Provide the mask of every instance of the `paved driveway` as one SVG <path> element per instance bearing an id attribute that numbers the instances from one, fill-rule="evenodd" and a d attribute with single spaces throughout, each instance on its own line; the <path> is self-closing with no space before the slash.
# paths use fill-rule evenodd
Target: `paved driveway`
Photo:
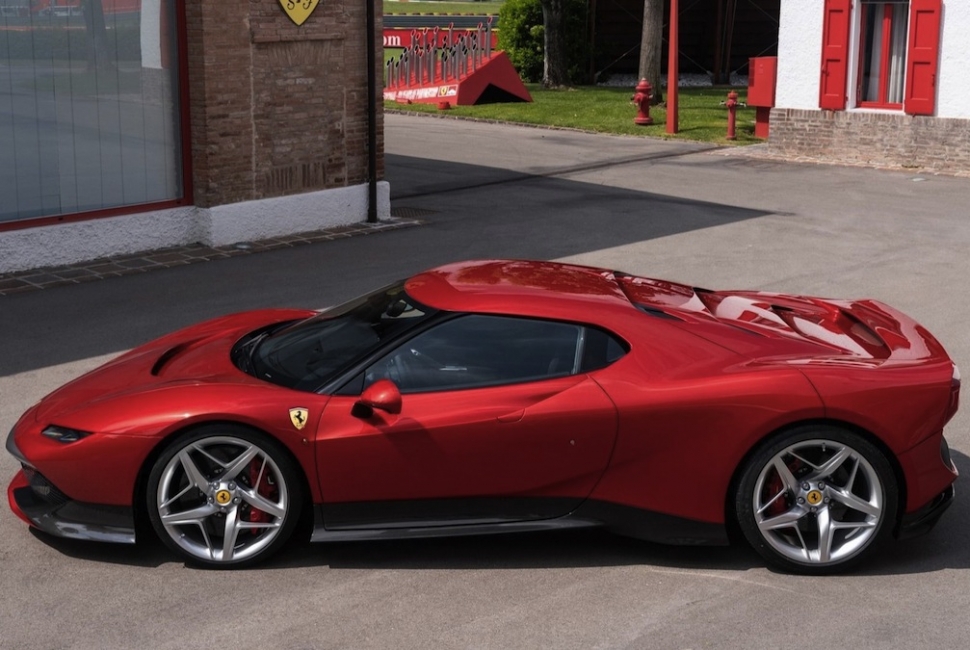
<path id="1" fill-rule="evenodd" d="M 177 326 L 225 312 L 270 305 L 324 306 L 427 266 L 470 257 L 526 257 L 580 261 L 717 288 L 748 287 L 846 297 L 876 297 L 909 311 L 937 334 L 962 366 L 970 370 L 970 245 L 970 180 L 851 168 L 783 164 L 716 152 L 694 145 L 391 115 L 387 117 L 387 174 L 395 207 L 426 219 L 421 227 L 165 270 L 58 289 L 0 297 L 0 430 L 7 431 L 21 411 L 62 382 L 129 347 Z M 894 545 L 860 572 L 838 578 L 804 578 L 772 573 L 747 549 L 668 548 L 589 531 L 512 537 L 306 546 L 297 544 L 270 565 L 243 572 L 201 571 L 183 567 L 157 543 L 120 547 L 55 541 L 32 534 L 5 509 L 0 514 L 0 647 L 5 648 L 489 648 L 953 648 L 970 646 L 970 503 L 959 481 L 955 505 L 931 535 Z M 955 418 L 948 433 L 959 469 L 970 474 L 969 408 Z M 5 454 L 0 460 L 3 481 L 15 472 L 15 462 Z"/>

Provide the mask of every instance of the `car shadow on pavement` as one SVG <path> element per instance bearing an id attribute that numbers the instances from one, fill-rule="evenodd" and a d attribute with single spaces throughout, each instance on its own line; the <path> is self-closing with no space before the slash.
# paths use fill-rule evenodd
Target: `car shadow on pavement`
<path id="1" fill-rule="evenodd" d="M 29 531 L 36 540 L 68 557 L 84 561 L 147 568 L 156 568 L 177 558 L 154 536 L 140 536 L 136 544 L 120 544 L 62 538 L 56 537 L 31 527 Z"/>
<path id="2" fill-rule="evenodd" d="M 758 565 L 759 559 L 745 547 L 680 547 L 657 544 L 619 536 L 599 529 L 435 539 L 300 545 L 272 561 L 282 568 L 323 564 L 333 569 L 412 569 L 416 570 L 569 568 L 647 565 L 703 570 L 746 570 Z"/>

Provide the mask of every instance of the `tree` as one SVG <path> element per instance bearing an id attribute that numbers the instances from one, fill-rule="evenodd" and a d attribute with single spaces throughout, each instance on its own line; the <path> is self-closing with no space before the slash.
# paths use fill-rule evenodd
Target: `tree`
<path id="1" fill-rule="evenodd" d="M 546 88 L 564 87 L 569 85 L 569 68 L 566 44 L 566 0 L 541 0 L 544 31 L 544 60 L 542 85 Z"/>
<path id="2" fill-rule="evenodd" d="M 639 78 L 648 80 L 653 89 L 653 103 L 658 104 L 662 101 L 663 97 L 660 85 L 661 61 L 663 46 L 664 0 L 644 0 L 644 4 L 641 43 L 639 63 Z"/>
<path id="3" fill-rule="evenodd" d="M 580 82 L 586 78 L 589 61 L 588 14 L 588 0 L 555 0 L 555 4 L 561 5 L 561 35 L 551 42 L 547 40 L 549 19 L 545 14 L 545 9 L 550 0 L 505 0 L 500 10 L 499 48 L 504 50 L 523 79 L 532 82 L 544 82 L 547 87 L 561 87 Z"/>

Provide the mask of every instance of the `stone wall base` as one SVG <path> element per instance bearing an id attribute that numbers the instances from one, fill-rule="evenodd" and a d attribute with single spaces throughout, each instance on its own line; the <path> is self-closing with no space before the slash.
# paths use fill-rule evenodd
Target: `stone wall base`
<path id="1" fill-rule="evenodd" d="M 68 265 L 102 258 L 199 243 L 209 246 L 221 246 L 331 228 L 366 221 L 369 189 L 366 184 L 282 197 L 217 206 L 213 208 L 185 207 L 0 232 L 0 273 L 10 273 L 45 267 Z M 390 218 L 390 189 L 386 180 L 378 183 L 378 220 Z"/>
<path id="2" fill-rule="evenodd" d="M 883 112 L 809 110 L 776 108 L 771 111 L 768 149 L 772 153 L 791 158 L 814 158 L 826 162 L 918 169 L 948 173 L 970 173 L 970 120 L 917 116 Z"/>

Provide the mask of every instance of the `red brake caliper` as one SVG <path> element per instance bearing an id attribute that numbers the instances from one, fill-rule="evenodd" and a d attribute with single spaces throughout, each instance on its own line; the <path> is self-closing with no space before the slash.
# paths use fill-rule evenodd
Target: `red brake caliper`
<path id="1" fill-rule="evenodd" d="M 775 473 L 768 481 L 765 488 L 765 494 L 771 499 L 780 492 L 781 492 L 784 486 L 779 476 Z M 777 516 L 785 512 L 786 506 L 785 499 L 781 497 L 772 502 L 768 509 L 766 514 L 771 517 Z"/>
<path id="2" fill-rule="evenodd" d="M 275 500 L 277 496 L 276 491 L 276 486 L 271 483 L 266 472 L 260 478 L 260 471 L 262 464 L 257 458 L 251 461 L 249 470 L 250 482 L 258 494 L 271 500 Z M 260 523 L 268 522 L 270 519 L 270 515 L 254 507 L 250 507 L 248 515 L 249 522 Z M 263 533 L 262 529 L 252 529 L 252 534 L 257 535 Z"/>
<path id="3" fill-rule="evenodd" d="M 780 477 L 776 471 L 766 484 L 766 492 L 770 499 L 786 488 Z M 783 497 L 775 500 L 768 509 L 768 514 L 773 517 L 785 513 L 791 506 L 791 501 L 787 498 Z M 796 458 L 789 468 L 792 474 L 795 474 L 802 466 L 801 462 Z"/>

